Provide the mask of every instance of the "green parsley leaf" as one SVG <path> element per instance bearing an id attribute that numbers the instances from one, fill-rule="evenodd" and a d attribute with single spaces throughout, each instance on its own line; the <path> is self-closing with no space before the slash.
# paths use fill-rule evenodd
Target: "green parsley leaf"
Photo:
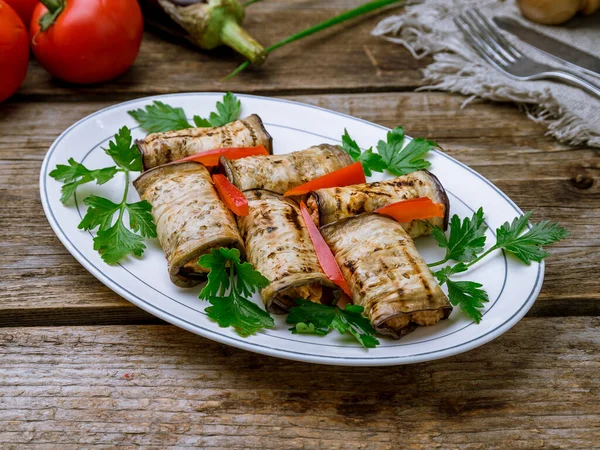
<path id="1" fill-rule="evenodd" d="M 404 141 L 404 127 L 396 127 L 387 133 L 386 141 L 380 140 L 377 145 L 378 152 L 382 157 L 386 165 L 390 165 L 395 155 L 401 152 Z"/>
<path id="2" fill-rule="evenodd" d="M 91 195 L 83 200 L 88 207 L 85 216 L 78 226 L 79 229 L 88 230 L 92 230 L 99 226 L 99 230 L 105 230 L 111 227 L 114 214 L 120 210 L 121 206 L 105 198 L 93 195 Z"/>
<path id="3" fill-rule="evenodd" d="M 325 335 L 332 329 L 336 329 L 341 334 L 348 332 L 359 342 L 366 348 L 375 348 L 380 342 L 375 338 L 376 333 L 369 320 L 362 315 L 364 308 L 359 305 L 349 305 L 343 310 L 335 306 L 329 306 L 297 298 L 296 302 L 298 306 L 292 307 L 285 322 L 296 325 L 290 329 L 293 333 L 297 333 Z"/>
<path id="4" fill-rule="evenodd" d="M 469 317 L 477 323 L 480 323 L 482 317 L 482 313 L 480 310 L 489 300 L 487 292 L 480 288 L 484 287 L 479 283 L 468 281 L 452 281 L 447 278 L 446 283 L 448 287 L 448 297 L 452 305 L 457 306 Z"/>
<path id="5" fill-rule="evenodd" d="M 366 150 L 367 151 L 362 152 L 358 159 L 362 163 L 364 171 L 366 176 L 372 176 L 372 171 L 377 172 L 383 172 L 387 166 L 380 155 L 374 152 L 370 149 Z"/>
<path id="6" fill-rule="evenodd" d="M 272 328 L 274 325 L 274 321 L 270 314 L 251 301 L 241 297 L 235 290 L 227 296 L 218 297 L 209 297 L 209 301 L 213 306 L 206 308 L 207 316 L 216 321 L 220 327 L 227 327 L 232 326 L 240 336 L 245 337 L 252 335 L 262 328 Z"/>
<path id="7" fill-rule="evenodd" d="M 159 101 L 154 101 L 152 105 L 148 105 L 143 109 L 132 110 L 127 112 L 146 130 L 151 133 L 185 129 L 193 127 L 188 121 L 185 113 L 183 109 L 179 107 L 173 107 Z M 217 102 L 216 107 L 218 112 L 211 112 L 209 118 L 205 119 L 197 115 L 193 116 L 193 122 L 196 127 L 213 127 L 225 125 L 235 120 L 239 117 L 241 109 L 241 101 L 234 95 L 230 91 L 224 95 L 222 102 Z"/>
<path id="8" fill-rule="evenodd" d="M 357 161 L 362 152 L 356 141 L 351 138 L 347 130 L 348 129 L 344 129 L 344 133 L 342 136 L 342 147 L 351 157 L 355 161 Z"/>
<path id="9" fill-rule="evenodd" d="M 405 175 L 418 170 L 429 168 L 431 164 L 422 158 L 424 155 L 437 146 L 434 142 L 420 138 L 414 138 L 403 150 L 404 138 L 404 129 L 401 127 L 397 127 L 387 133 L 387 141 L 380 140 L 377 145 L 378 152 L 382 157 L 387 166 L 387 170 L 396 175 Z"/>
<path id="10" fill-rule="evenodd" d="M 235 120 L 239 117 L 241 108 L 241 101 L 234 95 L 230 92 L 227 92 L 223 98 L 223 102 L 217 102 L 216 106 L 218 113 L 212 112 L 209 118 L 210 123 L 214 126 L 221 126 L 229 123 Z"/>
<path id="11" fill-rule="evenodd" d="M 208 299 L 211 297 L 224 295 L 231 288 L 231 279 L 229 273 L 229 266 L 240 262 L 240 251 L 236 249 L 220 248 L 216 250 L 213 249 L 210 254 L 202 255 L 199 259 L 198 264 L 203 267 L 209 269 L 208 278 L 208 282 L 199 294 L 199 298 L 204 299 Z"/>
<path id="12" fill-rule="evenodd" d="M 486 240 L 485 232 L 487 228 L 484 221 L 484 216 L 483 209 L 479 208 L 470 219 L 466 217 L 461 221 L 459 216 L 455 215 L 451 218 L 450 225 L 450 233 L 448 238 L 441 228 L 433 228 L 432 233 L 439 246 L 446 249 L 446 255 L 442 261 L 432 265 L 451 260 L 466 262 L 472 261 L 477 255 L 483 251 Z"/>
<path id="13" fill-rule="evenodd" d="M 258 271 L 253 268 L 252 264 L 248 262 L 245 262 L 241 264 L 236 264 L 236 268 L 237 278 L 236 287 L 240 294 L 246 296 L 250 296 L 256 291 L 264 288 L 269 285 L 269 280 Z"/>
<path id="14" fill-rule="evenodd" d="M 154 101 L 152 105 L 148 105 L 143 109 L 132 110 L 127 112 L 141 125 L 142 128 L 151 133 L 162 132 L 192 128 L 187 119 L 184 110 L 179 107 L 173 107 L 159 101 Z"/>
<path id="15" fill-rule="evenodd" d="M 62 188 L 61 202 L 66 203 L 74 193 L 78 186 L 82 185 L 95 180 L 100 185 L 110 181 L 119 170 L 114 166 L 95 170 L 89 170 L 83 165 L 70 158 L 67 165 L 63 165 L 59 164 L 49 175 L 58 181 L 61 181 L 65 183 Z"/>
<path id="16" fill-rule="evenodd" d="M 197 115 L 194 115 L 193 118 L 194 124 L 198 127 L 203 128 L 212 127 L 212 125 L 210 121 L 201 117 Z"/>
<path id="17" fill-rule="evenodd" d="M 317 329 L 314 324 L 310 323 L 311 324 L 306 324 L 302 322 L 298 322 L 294 327 L 290 329 L 294 334 L 311 334 L 324 335 L 328 334 L 329 330 Z"/>
<path id="18" fill-rule="evenodd" d="M 366 176 L 372 176 L 372 171 L 378 172 L 382 172 L 387 166 L 380 155 L 372 151 L 372 147 L 362 152 L 356 141 L 353 140 L 346 129 L 344 129 L 344 133 L 342 137 L 342 147 L 351 157 L 354 161 L 358 161 L 362 163 L 363 169 Z"/>
<path id="19" fill-rule="evenodd" d="M 138 232 L 143 236 L 147 238 L 152 238 L 157 237 L 156 226 L 151 212 L 152 206 L 148 201 L 143 200 L 135 203 L 126 203 L 125 206 L 129 215 L 129 226 L 133 231 Z"/>
<path id="20" fill-rule="evenodd" d="M 127 195 L 129 191 L 129 177 L 130 171 L 142 171 L 141 157 L 136 145 L 132 143 L 131 131 L 126 127 L 122 127 L 110 142 L 105 152 L 112 158 L 119 168 L 113 166 L 97 170 L 90 170 L 81 164 L 76 162 L 72 158 L 68 160 L 69 165 L 59 165 L 49 174 L 63 183 L 61 202 L 66 202 L 73 194 L 79 185 L 95 180 L 99 184 L 103 184 L 112 179 L 117 172 L 123 172 L 125 176 L 125 186 L 122 199 L 118 204 L 106 198 L 94 195 L 89 196 L 82 201 L 89 207 L 77 228 L 88 231 L 98 229 L 97 235 L 94 239 L 94 249 L 98 251 L 106 263 L 113 264 L 129 254 L 141 256 L 146 246 L 142 243 L 143 237 L 152 238 L 157 236 L 155 223 L 151 214 L 151 205 L 146 200 L 127 204 Z M 129 229 L 123 223 L 125 210 L 129 216 Z M 118 212 L 118 219 L 113 223 L 114 217 Z"/>
<path id="21" fill-rule="evenodd" d="M 194 122 L 197 127 L 215 127 L 225 125 L 239 118 L 241 107 L 241 102 L 235 95 L 228 91 L 224 96 L 222 102 L 217 102 L 216 106 L 218 112 L 211 112 L 211 113 L 208 119 L 204 119 L 199 116 L 194 116 L 193 118 Z"/>
<path id="22" fill-rule="evenodd" d="M 514 219 L 511 223 L 505 222 L 501 227 L 497 229 L 497 242 L 496 247 L 501 248 L 513 254 L 524 263 L 529 265 L 532 261 L 539 262 L 543 260 L 549 254 L 544 250 L 542 246 L 551 244 L 569 236 L 569 232 L 557 223 L 553 223 L 549 221 L 543 221 L 539 223 L 533 224 L 527 232 L 523 233 L 529 222 L 532 212 L 529 212 Z"/>
<path id="23" fill-rule="evenodd" d="M 137 145 L 133 144 L 130 130 L 125 125 L 114 135 L 114 139 L 109 142 L 109 148 L 104 150 L 114 161 L 121 168 L 132 171 L 142 171 L 143 169 L 141 155 L 138 149 Z"/>
<path id="24" fill-rule="evenodd" d="M 118 220 L 114 225 L 107 229 L 98 231 L 97 235 L 94 239 L 94 249 L 100 253 L 103 260 L 108 264 L 115 264 L 128 254 L 132 254 L 139 257 L 143 252 L 146 247 L 142 242 L 143 238 L 127 229 L 122 221 Z"/>
<path id="25" fill-rule="evenodd" d="M 448 266 L 441 269 L 433 273 L 438 280 L 440 286 L 447 282 L 451 276 L 455 274 L 464 272 L 468 270 L 468 266 L 463 263 L 459 263 L 453 266 Z"/>
<path id="26" fill-rule="evenodd" d="M 243 296 L 250 296 L 257 290 L 264 288 L 269 284 L 268 280 L 247 262 L 241 263 L 239 249 L 218 248 L 212 250 L 210 254 L 202 255 L 198 262 L 201 266 L 209 269 L 208 282 L 201 292 L 199 298 L 208 300 L 212 306 L 206 309 L 209 318 L 213 319 L 222 327 L 233 326 L 237 333 L 244 337 L 248 336 L 263 328 L 274 326 L 274 321 L 269 313 L 265 311 Z"/>

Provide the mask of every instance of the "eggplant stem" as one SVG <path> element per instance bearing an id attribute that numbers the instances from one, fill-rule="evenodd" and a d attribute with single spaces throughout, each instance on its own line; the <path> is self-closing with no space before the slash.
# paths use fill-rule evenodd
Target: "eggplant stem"
<path id="1" fill-rule="evenodd" d="M 224 22 L 221 32 L 221 38 L 222 42 L 247 58 L 252 64 L 259 65 L 265 61 L 266 55 L 266 50 L 233 19 L 229 19 Z"/>
<path id="2" fill-rule="evenodd" d="M 266 49 L 267 54 L 285 45 L 313 34 L 335 25 L 391 4 L 402 2 L 405 0 L 375 0 L 345 12 L 325 21 L 294 34 L 271 46 Z M 244 70 L 249 66 L 251 61 L 246 61 L 225 77 L 223 81 L 231 78 Z"/>

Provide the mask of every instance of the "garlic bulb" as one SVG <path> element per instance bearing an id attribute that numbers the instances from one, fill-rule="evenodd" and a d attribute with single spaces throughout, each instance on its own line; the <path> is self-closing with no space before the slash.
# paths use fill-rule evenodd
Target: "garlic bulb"
<path id="1" fill-rule="evenodd" d="M 563 23 L 573 18 L 579 10 L 586 15 L 591 14 L 600 8 L 600 0 L 517 0 L 517 3 L 523 15 L 530 20 L 539 23 L 549 25 L 554 25 Z"/>

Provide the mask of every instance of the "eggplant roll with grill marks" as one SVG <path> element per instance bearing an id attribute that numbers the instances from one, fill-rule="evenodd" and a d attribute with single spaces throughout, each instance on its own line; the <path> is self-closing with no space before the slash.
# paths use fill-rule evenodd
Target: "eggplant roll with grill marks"
<path id="1" fill-rule="evenodd" d="M 323 226 L 344 218 L 358 215 L 365 212 L 372 212 L 379 208 L 395 202 L 422 197 L 429 197 L 433 202 L 443 204 L 445 209 L 444 218 L 437 217 L 425 220 L 416 220 L 402 225 L 405 231 L 413 238 L 429 233 L 433 225 L 447 229 L 449 215 L 449 201 L 444 189 L 438 179 L 431 172 L 424 170 L 420 170 L 407 175 L 384 181 L 360 184 L 343 187 L 320 189 L 310 194 L 307 202 L 307 206 L 316 225 Z"/>
<path id="2" fill-rule="evenodd" d="M 143 164 L 145 170 L 190 156 L 205 151 L 218 148 L 250 147 L 262 145 L 272 154 L 272 138 L 266 130 L 259 116 L 252 115 L 244 119 L 238 120 L 219 127 L 207 128 L 194 128 L 158 133 L 149 134 L 144 138 L 136 141 L 137 145 L 142 156 Z"/>
<path id="3" fill-rule="evenodd" d="M 196 264 L 200 256 L 220 247 L 236 247 L 244 255 L 243 243 L 233 214 L 221 201 L 214 187 L 208 170 L 201 164 L 193 162 L 186 162 L 156 167 L 144 173 L 134 181 L 134 185 L 141 198 L 148 201 L 152 206 L 152 215 L 155 220 L 159 242 L 166 255 L 169 274 L 173 283 L 181 287 L 191 287 L 207 279 L 208 270 Z"/>
<path id="4" fill-rule="evenodd" d="M 335 304 L 339 296 L 339 289 L 327 277 L 320 266 L 309 235 L 298 206 L 294 201 L 278 194 L 263 190 L 254 190 L 245 192 L 249 205 L 249 215 L 237 218 L 239 229 L 245 243 L 248 261 L 271 282 L 261 293 L 266 309 L 274 313 L 284 313 L 294 306 L 294 300 L 300 298 L 327 304 Z"/>
<path id="5" fill-rule="evenodd" d="M 353 303 L 364 307 L 364 314 L 379 333 L 399 338 L 419 326 L 428 326 L 448 317 L 453 308 L 414 245 L 413 241 L 400 224 L 391 218 L 375 213 L 365 213 L 358 216 L 342 219 L 321 228 L 321 233 L 333 252 L 342 272 L 352 292 Z"/>
<path id="6" fill-rule="evenodd" d="M 250 157 L 234 160 L 228 160 L 221 156 L 221 164 L 230 181 L 242 191 L 254 189 L 263 189 L 282 194 L 295 187 L 314 179 L 354 163 L 351 157 L 339 147 L 326 144 L 322 144 L 307 149 L 282 155 L 258 156 Z"/>

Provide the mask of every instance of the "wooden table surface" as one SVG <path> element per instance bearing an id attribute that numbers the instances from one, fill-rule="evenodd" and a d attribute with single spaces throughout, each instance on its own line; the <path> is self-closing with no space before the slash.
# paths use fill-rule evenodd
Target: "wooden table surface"
<path id="1" fill-rule="evenodd" d="M 434 92 L 414 92 L 422 83 L 419 72 L 430 60 L 416 61 L 401 47 L 368 35 L 385 11 L 331 30 L 273 53 L 264 69 L 248 71 L 224 85 L 218 80 L 236 66 L 240 59 L 227 49 L 202 54 L 146 34 L 135 66 L 119 79 L 94 87 L 74 87 L 52 79 L 33 61 L 20 93 L 0 106 L 0 448 L 60 448 L 103 447 L 334 448 L 597 448 L 600 444 L 600 153 L 598 149 L 565 146 L 546 136 L 544 128 L 527 119 L 514 105 L 475 101 L 462 110 L 463 96 Z M 573 235 L 553 248 L 540 297 L 525 318 L 501 338 L 465 354 L 429 363 L 387 368 L 351 368 L 318 366 L 270 358 L 221 345 L 161 322 L 107 289 L 75 261 L 54 235 L 41 208 L 38 184 L 40 165 L 49 146 L 64 129 L 84 116 L 120 101 L 160 93 L 227 90 L 281 97 L 315 104 L 387 126 L 404 125 L 410 135 L 436 139 L 447 153 L 489 178 L 524 210 L 535 209 L 535 218 L 560 221 Z M 246 26 L 267 44 L 356 4 L 362 0 L 293 0 L 255 4 L 249 12 Z"/>

